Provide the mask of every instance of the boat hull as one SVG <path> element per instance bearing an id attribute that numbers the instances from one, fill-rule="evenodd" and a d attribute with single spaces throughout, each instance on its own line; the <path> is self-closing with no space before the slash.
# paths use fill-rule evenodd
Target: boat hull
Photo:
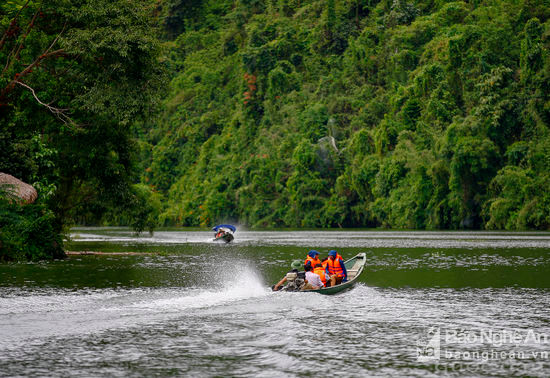
<path id="1" fill-rule="evenodd" d="M 315 290 L 309 290 L 306 292 L 316 292 L 325 295 L 332 295 L 343 292 L 350 289 L 355 285 L 356 281 L 357 280 L 351 280 L 353 281 L 348 281 L 333 287 L 328 287 Z"/>
<path id="2" fill-rule="evenodd" d="M 234 236 L 232 234 L 228 233 L 224 235 L 213 239 L 215 240 L 213 241 L 223 241 L 227 243 L 231 242 L 234 238 Z"/>

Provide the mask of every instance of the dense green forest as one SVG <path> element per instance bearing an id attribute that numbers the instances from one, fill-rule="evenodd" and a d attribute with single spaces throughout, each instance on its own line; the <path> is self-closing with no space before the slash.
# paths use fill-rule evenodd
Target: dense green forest
<path id="1" fill-rule="evenodd" d="M 0 259 L 62 256 L 61 233 L 73 224 L 128 225 L 139 231 L 160 226 L 209 226 L 222 221 L 254 227 L 379 227 L 401 229 L 550 229 L 550 57 L 550 0 L 505 0 L 461 2 L 430 0 L 267 0 L 12 0 L 0 3 L 0 170 L 33 185 L 39 194 L 37 202 L 23 206 L 8 199 L 0 189 Z"/>
<path id="2" fill-rule="evenodd" d="M 0 260 L 64 256 L 61 235 L 69 225 L 86 221 L 98 221 L 115 212 L 138 229 L 146 228 L 148 220 L 145 213 L 150 207 L 139 185 L 138 151 L 135 137 L 137 125 L 142 119 L 150 119 L 160 102 L 160 91 L 166 79 L 160 60 L 161 45 L 158 39 L 159 32 L 151 18 L 155 8 L 146 0 L 14 0 L 0 2 L 0 171 L 14 176 L 34 186 L 38 191 L 38 201 L 24 206 L 6 197 L 7 188 L 0 189 Z"/>
<path id="3" fill-rule="evenodd" d="M 388 0 L 177 1 L 165 4 L 163 22 L 167 43 L 166 62 L 172 78 L 160 118 L 152 122 L 141 145 L 144 168 L 143 182 L 161 196 L 160 225 L 208 225 L 220 221 L 234 221 L 254 227 L 383 227 L 403 229 L 550 229 L 550 116 L 549 1 L 515 0 L 461 2 Z"/>

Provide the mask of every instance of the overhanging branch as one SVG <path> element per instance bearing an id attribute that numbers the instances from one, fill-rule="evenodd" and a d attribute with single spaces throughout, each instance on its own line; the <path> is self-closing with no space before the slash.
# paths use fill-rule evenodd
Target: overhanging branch
<path id="1" fill-rule="evenodd" d="M 34 89 L 26 84 L 16 80 L 13 82 L 26 88 L 30 91 L 37 102 L 41 105 L 45 107 L 53 114 L 57 116 L 60 120 L 66 124 L 76 124 L 66 113 L 69 109 L 63 109 L 54 107 L 41 101 L 36 94 Z"/>
<path id="2" fill-rule="evenodd" d="M 16 74 L 14 79 L 0 92 L 0 99 L 5 97 L 14 87 L 17 82 L 22 78 L 32 72 L 32 70 L 42 62 L 45 58 L 51 57 L 64 56 L 65 54 L 63 49 L 59 49 L 51 52 L 47 52 L 41 55 L 32 63 L 19 73 Z"/>

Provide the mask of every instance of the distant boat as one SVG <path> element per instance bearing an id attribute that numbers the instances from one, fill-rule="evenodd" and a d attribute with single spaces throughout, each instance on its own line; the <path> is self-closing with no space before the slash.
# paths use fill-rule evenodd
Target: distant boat
<path id="1" fill-rule="evenodd" d="M 336 294 L 351 288 L 358 282 L 358 279 L 363 270 L 366 263 L 366 257 L 365 253 L 360 253 L 355 256 L 344 263 L 345 264 L 348 276 L 348 280 L 338 285 L 330 287 L 326 287 L 314 290 L 305 290 L 299 292 L 309 293 L 313 292 L 327 295 L 331 295 Z M 280 291 L 292 291 L 290 290 L 285 290 L 285 286 Z"/>
<path id="2" fill-rule="evenodd" d="M 236 228 L 234 226 L 226 224 L 222 224 L 214 227 L 211 229 L 215 232 L 213 241 L 214 240 L 215 241 L 221 240 L 227 243 L 231 242 L 234 238 L 234 237 L 233 233 L 236 232 Z"/>

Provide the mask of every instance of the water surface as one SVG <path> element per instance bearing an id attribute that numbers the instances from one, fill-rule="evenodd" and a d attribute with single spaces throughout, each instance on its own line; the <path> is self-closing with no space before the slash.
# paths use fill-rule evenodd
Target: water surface
<path id="1" fill-rule="evenodd" d="M 53 376 L 155 376 L 174 375 L 205 376 L 310 376 L 322 371 L 343 376 L 431 376 L 442 375 L 493 376 L 511 375 L 550 376 L 550 233 L 515 233 L 316 231 L 237 232 L 235 242 L 227 245 L 212 242 L 210 231 L 166 231 L 139 237 L 124 229 L 74 229 L 69 250 L 116 252 L 153 252 L 141 255 L 83 255 L 52 262 L 0 265 L 0 376 Z M 346 258 L 365 251 L 368 264 L 356 288 L 335 297 L 309 293 L 272 293 L 268 288 L 288 270 L 291 260 L 304 257 L 311 247 L 325 254 L 334 247 Z"/>

